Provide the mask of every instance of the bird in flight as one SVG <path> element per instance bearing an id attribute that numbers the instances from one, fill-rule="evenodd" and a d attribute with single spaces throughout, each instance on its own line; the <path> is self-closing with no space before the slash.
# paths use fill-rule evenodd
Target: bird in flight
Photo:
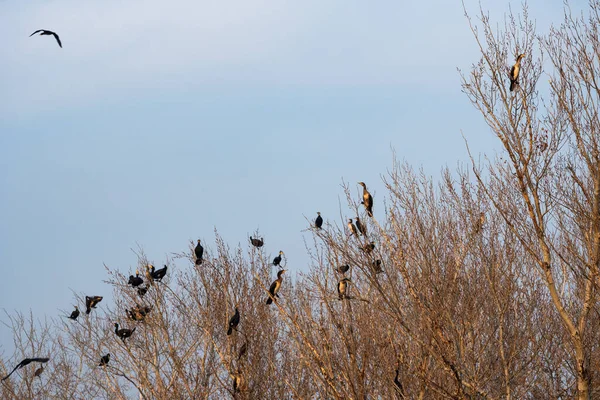
<path id="1" fill-rule="evenodd" d="M 49 358 L 26 358 L 20 362 L 7 376 L 2 379 L 2 381 L 3 381 L 9 378 L 12 374 L 14 372 L 18 369 L 22 368 L 28 365 L 33 362 L 37 362 L 44 363 L 49 361 Z"/>
<path id="2" fill-rule="evenodd" d="M 30 37 L 38 33 L 40 33 L 40 36 L 45 35 L 53 35 L 56 40 L 59 46 L 62 48 L 62 44 L 60 39 L 58 35 L 54 32 L 47 30 L 45 30 L 41 29 L 34 32 L 30 35 Z"/>

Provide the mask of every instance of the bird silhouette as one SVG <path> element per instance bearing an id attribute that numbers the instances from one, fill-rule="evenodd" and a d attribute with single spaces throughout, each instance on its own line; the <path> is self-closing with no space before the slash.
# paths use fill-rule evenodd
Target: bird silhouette
<path id="1" fill-rule="evenodd" d="M 101 296 L 86 296 L 86 314 L 90 314 L 92 308 L 96 308 L 96 305 L 104 298 Z"/>
<path id="2" fill-rule="evenodd" d="M 2 381 L 6 380 L 7 379 L 18 369 L 20 369 L 28 365 L 33 362 L 36 362 L 45 363 L 49 361 L 49 358 L 25 358 L 18 364 L 14 368 L 9 374 L 2 379 Z"/>
<path id="3" fill-rule="evenodd" d="M 196 256 L 195 265 L 199 265 L 202 264 L 203 260 L 203 256 L 204 250 L 203 246 L 201 245 L 201 241 L 200 239 L 197 240 L 197 244 L 194 250 L 195 258 Z"/>
<path id="4" fill-rule="evenodd" d="M 229 323 L 229 327 L 227 333 L 228 336 L 231 335 L 233 330 L 236 329 L 237 331 L 237 327 L 240 321 L 240 314 L 238 309 L 236 305 L 234 315 L 230 318 Z"/>
<path id="5" fill-rule="evenodd" d="M 74 309 L 68 318 L 73 320 L 77 320 L 78 316 L 79 318 L 80 312 L 77 305 L 76 307 L 75 305 L 75 311 Z"/>
<path id="6" fill-rule="evenodd" d="M 40 29 L 42 30 L 37 30 L 30 35 L 29 37 L 30 37 L 41 31 L 40 36 L 45 35 L 53 35 L 56 40 L 59 46 L 62 48 L 62 44 L 60 39 L 58 35 L 54 32 L 48 30 L 44 30 Z"/>

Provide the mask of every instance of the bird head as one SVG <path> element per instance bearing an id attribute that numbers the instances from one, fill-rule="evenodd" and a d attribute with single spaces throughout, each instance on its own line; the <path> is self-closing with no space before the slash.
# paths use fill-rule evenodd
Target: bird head
<path id="1" fill-rule="evenodd" d="M 277 277 L 281 277 L 287 270 L 280 270 L 277 275 L 279 276 Z"/>
<path id="2" fill-rule="evenodd" d="M 519 54 L 517 58 L 517 61 L 521 61 L 521 59 L 525 57 L 525 54 L 523 53 L 521 54 Z"/>
<path id="3" fill-rule="evenodd" d="M 349 219 L 349 223 L 352 223 L 353 221 L 353 219 Z"/>
<path id="4" fill-rule="evenodd" d="M 364 188 L 366 188 L 366 184 L 363 182 L 358 182 L 358 184 L 362 186 Z"/>
<path id="5" fill-rule="evenodd" d="M 284 253 L 284 252 L 280 250 L 279 253 L 279 255 L 283 255 Z"/>
<path id="6" fill-rule="evenodd" d="M 200 244 L 201 242 L 200 238 L 199 240 L 198 238 L 197 243 Z"/>
<path id="7" fill-rule="evenodd" d="M 318 212 L 316 213 L 319 215 L 322 213 Z"/>

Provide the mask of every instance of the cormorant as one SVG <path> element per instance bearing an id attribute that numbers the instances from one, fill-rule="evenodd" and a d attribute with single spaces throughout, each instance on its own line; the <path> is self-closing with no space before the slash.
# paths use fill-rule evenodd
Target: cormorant
<path id="1" fill-rule="evenodd" d="M 516 63 L 511 67 L 509 75 L 510 83 L 510 92 L 514 91 L 515 87 L 519 85 L 518 76 L 519 78 L 520 69 L 520 65 L 522 58 L 526 55 L 524 54 L 519 54 L 516 60 Z"/>
<path id="2" fill-rule="evenodd" d="M 44 368 L 45 367 L 41 366 L 34 372 L 34 377 L 40 377 L 44 370 Z"/>
<path id="3" fill-rule="evenodd" d="M 350 266 L 348 265 L 341 265 L 343 266 L 339 266 L 336 271 L 340 273 L 345 274 L 350 268 Z"/>
<path id="4" fill-rule="evenodd" d="M 373 269 L 376 274 L 379 273 L 383 272 L 382 265 L 382 261 L 379 259 L 376 260 L 372 262 Z"/>
<path id="5" fill-rule="evenodd" d="M 202 245 L 201 246 L 201 241 L 199 238 L 197 241 L 197 245 L 194 250 L 195 255 L 196 259 L 195 261 L 195 265 L 199 265 L 202 264 L 203 260 L 202 258 L 203 256 L 204 249 Z"/>
<path id="6" fill-rule="evenodd" d="M 72 319 L 73 320 L 77 320 L 77 319 L 80 314 L 80 310 L 79 312 L 78 306 L 75 306 L 75 311 L 74 309 L 68 318 Z"/>
<path id="7" fill-rule="evenodd" d="M 129 318 L 135 321 L 143 321 L 152 308 L 150 306 L 146 306 L 142 307 L 143 306 L 136 305 L 136 307 L 135 307 L 131 310 L 126 309 L 126 314 L 127 314 Z"/>
<path id="8" fill-rule="evenodd" d="M 264 244 L 264 243 L 263 239 L 253 238 L 250 235 L 250 240 L 252 245 L 258 248 L 262 247 Z"/>
<path id="9" fill-rule="evenodd" d="M 228 327 L 227 335 L 231 335 L 233 330 L 237 330 L 237 327 L 240 321 L 240 315 L 237 306 L 235 308 L 235 314 L 230 318 L 229 323 L 229 329 Z"/>
<path id="10" fill-rule="evenodd" d="M 323 224 L 323 219 L 320 214 L 320 212 L 317 212 L 318 215 L 315 220 L 315 226 L 319 229 L 321 229 Z"/>
<path id="11" fill-rule="evenodd" d="M 41 32 L 40 35 L 40 36 L 45 35 L 53 35 L 56 40 L 59 46 L 62 48 L 62 44 L 58 35 L 54 32 L 47 30 L 41 30 L 43 29 L 33 32 L 30 36 L 30 37 L 37 33 Z"/>
<path id="12" fill-rule="evenodd" d="M 136 287 L 144 283 L 143 278 L 139 277 L 139 272 L 140 271 L 136 270 L 136 276 L 130 275 L 129 278 L 128 284 L 130 284 L 133 286 L 131 287 Z"/>
<path id="13" fill-rule="evenodd" d="M 359 232 L 364 236 L 368 235 L 367 234 L 367 231 L 366 224 L 363 224 L 360 220 L 358 216 L 356 218 L 356 226 Z"/>
<path id="14" fill-rule="evenodd" d="M 347 288 L 348 284 L 351 280 L 348 278 L 342 278 L 338 283 L 338 287 L 337 285 L 339 300 L 343 300 L 347 295 Z"/>
<path id="15" fill-rule="evenodd" d="M 158 281 L 162 281 L 162 280 L 166 274 L 168 269 L 167 265 L 164 265 L 164 267 L 155 271 L 152 272 L 151 275 L 153 279 L 153 280 Z"/>
<path id="16" fill-rule="evenodd" d="M 119 324 L 115 322 L 115 334 L 122 339 L 123 342 L 133 334 L 136 329 L 135 327 L 132 329 L 124 329 L 126 328 L 119 329 Z"/>
<path id="17" fill-rule="evenodd" d="M 138 295 L 140 295 L 142 298 L 147 292 L 149 287 L 148 284 L 144 287 L 140 287 L 137 289 Z"/>
<path id="18" fill-rule="evenodd" d="M 6 380 L 7 379 L 18 369 L 20 369 L 28 365 L 33 362 L 36 362 L 45 363 L 49 361 L 49 358 L 26 358 L 20 362 L 9 374 L 2 379 L 2 381 Z"/>
<path id="19" fill-rule="evenodd" d="M 352 219 L 349 219 L 349 221 L 347 225 L 352 235 L 358 236 L 358 232 L 356 227 L 354 224 Z"/>
<path id="20" fill-rule="evenodd" d="M 90 314 L 92 308 L 96 308 L 96 305 L 104 298 L 101 296 L 86 296 L 86 314 Z"/>
<path id="21" fill-rule="evenodd" d="M 286 270 L 280 270 L 277 274 L 277 278 L 271 285 L 269 289 L 269 297 L 266 302 L 266 304 L 270 305 L 273 301 L 275 297 L 275 296 L 279 298 L 278 293 L 280 289 L 283 278 L 282 276 L 285 271 L 286 273 Z"/>
<path id="22" fill-rule="evenodd" d="M 360 203 L 364 205 L 364 206 L 367 212 L 370 217 L 373 217 L 372 208 L 373 210 L 373 199 L 371 195 L 368 191 L 364 182 L 358 182 L 363 188 L 363 201 Z"/>
<path id="23" fill-rule="evenodd" d="M 368 254 L 369 253 L 371 253 L 375 248 L 375 241 L 374 243 L 373 241 L 369 243 L 364 245 L 362 248 L 363 251 Z"/>
<path id="24" fill-rule="evenodd" d="M 110 353 L 105 354 L 107 355 L 102 356 L 100 361 L 99 366 L 105 366 L 109 363 L 110 359 Z"/>
<path id="25" fill-rule="evenodd" d="M 153 276 L 152 276 L 155 271 L 155 267 L 151 264 L 147 264 L 145 267 L 146 271 L 145 273 L 147 281 L 151 285 L 153 286 L 154 282 Z"/>
<path id="26" fill-rule="evenodd" d="M 280 264 L 282 260 L 283 251 L 279 251 L 278 257 L 277 255 L 273 260 L 273 265 L 276 266 L 280 266 Z"/>

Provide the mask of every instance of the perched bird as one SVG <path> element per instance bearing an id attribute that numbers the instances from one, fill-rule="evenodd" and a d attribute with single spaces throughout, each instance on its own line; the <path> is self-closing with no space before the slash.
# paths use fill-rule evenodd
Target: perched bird
<path id="1" fill-rule="evenodd" d="M 363 188 L 363 201 L 360 203 L 364 205 L 364 206 L 367 212 L 370 217 L 373 217 L 373 199 L 371 195 L 368 191 L 364 182 L 358 182 Z"/>
<path id="2" fill-rule="evenodd" d="M 360 220 L 358 216 L 356 218 L 356 226 L 359 232 L 364 236 L 368 235 L 367 234 L 367 231 L 366 224 L 363 224 Z"/>
<path id="3" fill-rule="evenodd" d="M 336 271 L 342 274 L 345 274 L 350 268 L 350 266 L 348 265 L 342 265 L 337 268 Z"/>
<path id="4" fill-rule="evenodd" d="M 75 311 L 74 309 L 68 318 L 72 319 L 73 320 L 77 320 L 77 319 L 80 314 L 80 310 L 79 312 L 78 306 L 75 306 Z"/>
<path id="5" fill-rule="evenodd" d="M 54 32 L 47 30 L 38 30 L 34 32 L 28 37 L 30 37 L 40 32 L 40 36 L 45 35 L 53 35 L 56 40 L 59 46 L 62 48 L 62 44 L 58 35 Z"/>
<path id="6" fill-rule="evenodd" d="M 278 293 L 280 289 L 283 278 L 282 276 L 285 271 L 286 273 L 286 270 L 280 270 L 277 274 L 277 278 L 271 285 L 269 289 L 269 297 L 266 302 L 266 304 L 271 305 L 275 297 L 279 297 Z"/>
<path id="7" fill-rule="evenodd" d="M 379 259 L 378 259 L 372 262 L 373 271 L 377 274 L 383 272 L 382 265 L 382 261 Z"/>
<path id="8" fill-rule="evenodd" d="M 510 89 L 508 89 L 512 92 L 519 84 L 518 77 L 519 77 L 521 60 L 524 58 L 525 54 L 519 54 L 516 60 L 516 63 L 511 67 L 509 75 L 510 83 Z"/>
<path id="9" fill-rule="evenodd" d="M 144 286 L 146 287 L 140 287 L 137 289 L 138 295 L 140 295 L 142 297 L 147 293 L 149 286 L 147 285 Z"/>
<path id="10" fill-rule="evenodd" d="M 236 329 L 237 331 L 237 327 L 240 321 L 240 315 L 238 309 L 236 305 L 234 315 L 230 318 L 229 323 L 229 327 L 227 333 L 227 335 L 231 335 L 233 330 Z"/>
<path id="11" fill-rule="evenodd" d="M 139 272 L 140 271 L 136 270 L 136 276 L 130 275 L 129 278 L 128 284 L 131 284 L 133 288 L 139 286 L 144 283 L 143 278 L 139 277 Z"/>
<path id="12" fill-rule="evenodd" d="M 349 219 L 349 221 L 347 225 L 351 233 L 349 234 L 352 235 L 358 236 L 358 232 L 356 227 L 352 219 Z"/>
<path id="13" fill-rule="evenodd" d="M 337 289 L 338 291 L 339 300 L 342 300 L 346 298 L 347 294 L 347 288 L 348 284 L 351 280 L 348 278 L 342 278 L 338 283 Z"/>
<path id="14" fill-rule="evenodd" d="M 40 377 L 44 370 L 44 368 L 45 367 L 41 366 L 34 372 L 34 377 Z"/>
<path id="15" fill-rule="evenodd" d="M 264 244 L 264 243 L 263 239 L 253 238 L 250 235 L 250 241 L 252 245 L 258 248 L 262 247 Z"/>
<path id="16" fill-rule="evenodd" d="M 86 314 L 90 314 L 92 308 L 96 308 L 96 305 L 104 298 L 101 296 L 86 296 Z"/>
<path id="17" fill-rule="evenodd" d="M 146 306 L 142 307 L 143 306 L 136 305 L 136 307 L 135 307 L 131 310 L 126 309 L 126 313 L 129 318 L 135 321 L 143 321 L 152 308 L 150 306 Z"/>
<path id="18" fill-rule="evenodd" d="M 136 328 L 130 329 L 124 329 L 126 328 L 119 329 L 119 324 L 115 322 L 115 334 L 124 342 L 126 338 L 128 338 L 135 332 Z"/>
<path id="19" fill-rule="evenodd" d="M 6 380 L 7 379 L 18 369 L 20 369 L 28 365 L 33 362 L 36 362 L 45 363 L 49 361 L 49 358 L 26 358 L 20 362 L 9 374 L 2 379 L 2 381 Z"/>
<path id="20" fill-rule="evenodd" d="M 146 270 L 145 274 L 147 279 L 147 283 L 148 281 L 150 285 L 153 285 L 154 283 L 153 274 L 155 271 L 155 267 L 151 264 L 147 264 L 145 267 Z"/>
<path id="21" fill-rule="evenodd" d="M 109 363 L 110 359 L 110 353 L 105 354 L 107 355 L 102 356 L 100 361 L 99 366 L 105 366 Z"/>
<path id="22" fill-rule="evenodd" d="M 372 252 L 375 248 L 375 242 L 372 241 L 372 242 L 365 244 L 361 249 L 367 254 Z"/>
<path id="23" fill-rule="evenodd" d="M 155 271 L 154 270 L 151 274 L 153 280 L 156 281 L 162 281 L 162 280 L 166 274 L 168 269 L 167 265 L 164 265 L 164 267 Z"/>
<path id="24" fill-rule="evenodd" d="M 278 257 L 277 255 L 273 260 L 273 265 L 276 266 L 280 266 L 280 264 L 282 260 L 283 251 L 279 251 Z"/>
<path id="25" fill-rule="evenodd" d="M 486 219 L 485 217 L 485 213 L 481 212 L 480 215 L 479 219 L 476 220 L 473 226 L 473 233 L 475 234 L 479 233 L 482 229 Z"/>
<path id="26" fill-rule="evenodd" d="M 202 245 L 201 246 L 201 241 L 199 238 L 197 241 L 197 244 L 194 250 L 195 255 L 196 259 L 195 261 L 195 265 L 199 265 L 202 264 L 203 260 L 203 255 L 204 249 Z"/>
<path id="27" fill-rule="evenodd" d="M 320 214 L 320 212 L 317 212 L 318 215 L 315 220 L 315 226 L 319 229 L 321 229 L 323 224 L 323 219 Z"/>

